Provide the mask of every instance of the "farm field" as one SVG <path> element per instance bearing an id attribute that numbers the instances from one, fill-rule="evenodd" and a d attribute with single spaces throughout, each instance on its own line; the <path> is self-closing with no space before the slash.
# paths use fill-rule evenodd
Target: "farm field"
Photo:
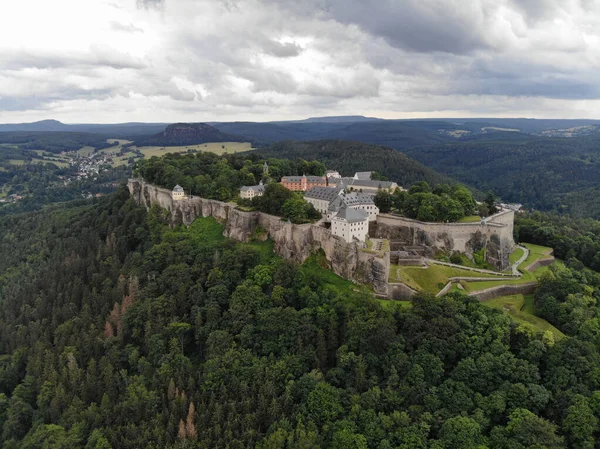
<path id="1" fill-rule="evenodd" d="M 566 337 L 563 333 L 551 324 L 542 318 L 538 317 L 534 314 L 534 299 L 533 295 L 512 295 L 493 299 L 488 301 L 482 302 L 483 305 L 500 310 L 513 318 L 517 322 L 542 332 L 549 331 L 553 334 L 555 339 L 560 339 Z"/>
<path id="2" fill-rule="evenodd" d="M 189 150 L 211 152 L 220 155 L 226 153 L 232 153 L 252 150 L 251 144 L 248 142 L 219 142 L 217 143 L 207 143 L 195 145 L 168 147 L 160 147 L 156 146 L 150 147 L 141 147 L 136 148 L 143 153 L 145 157 L 160 156 L 169 153 L 177 153 L 186 152 Z"/>

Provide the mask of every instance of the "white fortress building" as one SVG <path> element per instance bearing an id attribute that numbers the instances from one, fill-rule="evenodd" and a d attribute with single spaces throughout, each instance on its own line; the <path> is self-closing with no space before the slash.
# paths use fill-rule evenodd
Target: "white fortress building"
<path id="1" fill-rule="evenodd" d="M 367 233 L 368 235 L 369 223 L 368 214 L 363 211 L 344 206 L 331 220 L 331 230 L 333 235 L 340 236 L 347 242 L 357 241 L 362 242 L 366 241 Z"/>
<path id="2" fill-rule="evenodd" d="M 184 189 L 179 185 L 177 185 L 173 188 L 172 193 L 172 199 L 175 200 L 180 200 L 184 199 L 185 193 L 184 194 Z"/>

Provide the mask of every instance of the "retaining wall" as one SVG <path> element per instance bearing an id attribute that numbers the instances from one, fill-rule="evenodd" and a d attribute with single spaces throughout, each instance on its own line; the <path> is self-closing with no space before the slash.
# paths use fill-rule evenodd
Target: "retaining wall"
<path id="1" fill-rule="evenodd" d="M 468 295 L 476 298 L 480 301 L 485 301 L 497 298 L 502 296 L 506 296 L 518 294 L 530 294 L 534 293 L 537 286 L 537 282 L 526 283 L 513 285 L 504 285 L 493 287 L 483 290 L 469 293 Z"/>

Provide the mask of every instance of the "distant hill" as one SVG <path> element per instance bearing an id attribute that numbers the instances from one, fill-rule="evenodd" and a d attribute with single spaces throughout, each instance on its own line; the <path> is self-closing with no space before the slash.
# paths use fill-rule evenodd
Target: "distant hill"
<path id="1" fill-rule="evenodd" d="M 164 131 L 149 137 L 139 139 L 135 141 L 135 145 L 139 147 L 144 146 L 176 146 L 193 145 L 211 142 L 245 142 L 249 139 L 237 135 L 225 133 L 220 131 L 214 127 L 204 123 L 178 123 L 167 126 Z"/>
<path id="2" fill-rule="evenodd" d="M 432 168 L 462 182 L 484 191 L 492 189 L 505 200 L 523 203 L 526 207 L 572 213 L 577 216 L 591 216 L 600 217 L 600 205 L 596 199 L 600 182 L 600 137 L 590 136 L 567 138 L 535 137 L 527 135 L 525 139 L 508 141 L 474 141 L 405 149 L 407 155 Z M 589 204 L 596 202 L 594 208 Z"/>
<path id="3" fill-rule="evenodd" d="M 86 133 L 101 134 L 113 138 L 125 138 L 130 139 L 136 136 L 144 135 L 148 136 L 162 131 L 166 128 L 167 124 L 163 123 L 141 123 L 105 124 L 65 124 L 56 120 L 45 120 L 37 122 L 13 124 L 0 124 L 0 133 L 9 132 L 55 132 Z"/>
<path id="4" fill-rule="evenodd" d="M 84 146 L 90 146 L 99 149 L 111 146 L 107 141 L 107 137 L 99 134 L 72 132 L 64 132 L 50 131 L 46 132 L 36 131 L 18 131 L 10 132 L 0 132 L 0 144 L 6 144 L 17 145 L 20 149 L 31 150 L 43 150 L 54 153 L 59 153 L 62 151 L 70 151 L 77 150 Z"/>
<path id="5" fill-rule="evenodd" d="M 385 120 L 383 119 L 371 117 L 367 117 L 360 115 L 354 115 L 352 116 L 335 116 L 315 117 L 311 117 L 306 119 L 293 121 L 291 122 L 300 123 L 345 123 L 354 122 L 377 121 Z"/>
<path id="6" fill-rule="evenodd" d="M 316 159 L 323 163 L 330 169 L 338 170 L 344 176 L 350 176 L 359 171 L 375 171 L 405 187 L 409 186 L 418 181 L 426 181 L 432 185 L 445 183 L 452 184 L 456 181 L 425 166 L 402 153 L 390 148 L 353 141 L 329 140 L 320 141 L 302 142 L 286 141 L 277 143 L 256 151 L 265 157 L 284 158 L 292 159 L 301 158 L 308 160 Z"/>

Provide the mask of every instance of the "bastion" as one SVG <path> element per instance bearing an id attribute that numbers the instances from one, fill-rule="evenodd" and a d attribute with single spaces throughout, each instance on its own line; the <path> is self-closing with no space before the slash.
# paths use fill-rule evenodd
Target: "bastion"
<path id="1" fill-rule="evenodd" d="M 499 270 L 503 270 L 509 266 L 509 257 L 514 248 L 515 244 L 513 237 L 514 217 L 514 211 L 506 210 L 487 218 L 478 223 L 440 223 L 424 222 L 389 214 L 380 214 L 375 222 L 371 223 L 369 234 L 373 237 L 384 238 L 402 243 L 409 246 L 423 246 L 428 248 L 433 252 L 437 250 L 461 252 L 471 256 L 485 247 L 485 260 Z"/>
<path id="2" fill-rule="evenodd" d="M 334 273 L 342 277 L 363 284 L 371 285 L 376 293 L 387 295 L 387 286 L 389 274 L 389 252 L 380 256 L 362 251 L 362 245 L 356 242 L 348 243 L 325 228 L 314 224 L 292 224 L 278 217 L 259 212 L 247 212 L 236 209 L 236 204 L 192 196 L 174 202 L 170 190 L 149 184 L 140 179 L 130 179 L 128 183 L 129 191 L 136 203 L 149 208 L 155 204 L 169 211 L 170 223 L 173 227 L 182 224 L 189 226 L 197 217 L 213 217 L 225 226 L 223 235 L 241 242 L 249 242 L 258 229 L 262 231 L 274 242 L 274 250 L 279 256 L 300 263 L 304 262 L 314 251 L 322 249 Z"/>

